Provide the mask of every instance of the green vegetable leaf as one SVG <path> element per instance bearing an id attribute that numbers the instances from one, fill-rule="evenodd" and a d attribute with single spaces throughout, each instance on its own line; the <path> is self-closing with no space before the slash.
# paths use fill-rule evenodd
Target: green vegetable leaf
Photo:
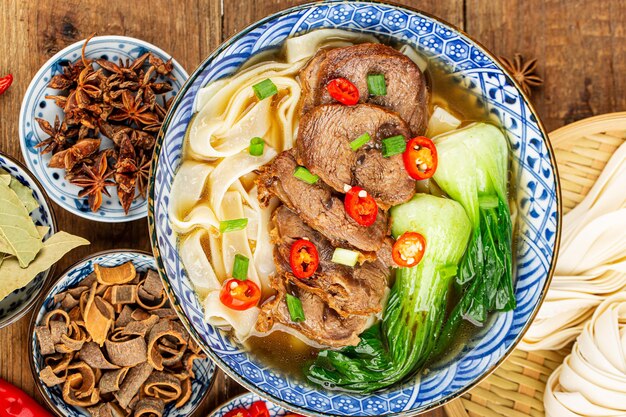
<path id="1" fill-rule="evenodd" d="M 23 268 L 27 267 L 43 246 L 40 236 L 24 205 L 15 192 L 5 184 L 0 181 L 0 237 L 5 241 L 9 248 L 8 253 L 16 256 L 20 264 Z"/>
<path id="2" fill-rule="evenodd" d="M 30 213 L 39 207 L 39 203 L 37 201 L 33 196 L 32 190 L 28 187 L 24 185 L 16 179 L 12 177 L 9 187 L 13 190 L 20 200 L 24 205 L 28 213 Z"/>
<path id="3" fill-rule="evenodd" d="M 26 268 L 22 268 L 16 257 L 9 257 L 4 260 L 0 267 L 0 301 L 15 290 L 25 286 L 41 272 L 45 271 L 49 268 L 68 252 L 79 246 L 90 244 L 88 240 L 63 232 L 58 232 L 46 241 L 35 259 Z"/>

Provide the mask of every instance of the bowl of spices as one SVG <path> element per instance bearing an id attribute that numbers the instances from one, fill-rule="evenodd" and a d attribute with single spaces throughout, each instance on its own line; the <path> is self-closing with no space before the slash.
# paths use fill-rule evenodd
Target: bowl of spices
<path id="1" fill-rule="evenodd" d="M 143 251 L 119 250 L 98 253 L 78 262 L 63 274 L 37 306 L 30 325 L 31 368 L 38 387 L 49 407 L 61 416 L 139 416 L 154 415 L 171 417 L 191 415 L 209 391 L 215 375 L 215 367 L 185 330 L 171 306 L 156 270 L 154 258 Z"/>
<path id="2" fill-rule="evenodd" d="M 46 188 L 52 200 L 68 211 L 85 218 L 103 222 L 125 222 L 145 217 L 147 213 L 146 188 L 155 140 L 172 100 L 188 77 L 184 69 L 164 51 L 144 41 L 124 36 L 98 36 L 72 44 L 49 59 L 35 75 L 26 92 L 21 108 L 19 128 L 22 153 L 29 168 Z"/>

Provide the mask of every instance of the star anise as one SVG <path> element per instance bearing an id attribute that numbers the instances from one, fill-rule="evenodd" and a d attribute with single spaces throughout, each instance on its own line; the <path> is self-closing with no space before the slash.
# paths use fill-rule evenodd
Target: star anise
<path id="1" fill-rule="evenodd" d="M 72 140 L 77 135 L 78 131 L 75 129 L 70 129 L 65 121 L 62 124 L 57 114 L 53 127 L 47 120 L 39 118 L 35 119 L 39 125 L 39 126 L 49 137 L 36 145 L 35 148 L 41 148 L 41 154 L 54 153 L 65 149 L 68 143 L 68 140 Z"/>
<path id="2" fill-rule="evenodd" d="M 541 86 L 543 82 L 542 78 L 536 74 L 537 61 L 536 59 L 532 59 L 525 63 L 521 54 L 516 53 L 513 60 L 503 57 L 500 58 L 505 68 L 509 70 L 522 89 L 525 94 L 531 95 L 531 89 Z"/>
<path id="3" fill-rule="evenodd" d="M 145 198 L 147 193 L 147 188 L 149 181 L 149 177 L 152 158 L 151 151 L 150 153 L 142 152 L 141 156 L 137 164 L 136 181 L 136 186 L 139 192 L 139 195 Z"/>
<path id="4" fill-rule="evenodd" d="M 171 58 L 165 62 L 154 54 L 150 54 L 149 59 L 149 64 L 156 68 L 157 73 L 168 77 L 173 80 L 177 79 L 170 73 L 173 71 L 173 64 Z"/>
<path id="5" fill-rule="evenodd" d="M 150 112 L 150 107 L 142 102 L 140 93 L 134 98 L 130 92 L 125 90 L 122 94 L 122 103 L 118 103 L 113 106 L 117 108 L 117 111 L 109 117 L 110 120 L 117 121 L 127 121 L 133 123 L 138 126 L 149 126 L 159 122 L 158 118 L 154 113 Z"/>
<path id="6" fill-rule="evenodd" d="M 95 154 L 99 149 L 101 143 L 100 139 L 84 139 L 76 141 L 78 142 L 69 148 L 54 154 L 48 165 L 51 168 L 62 168 L 68 170 L 72 170 L 77 164 L 82 162 L 87 158 Z"/>
<path id="7" fill-rule="evenodd" d="M 114 175 L 114 171 L 109 169 L 107 159 L 105 154 L 101 154 L 94 166 L 83 165 L 82 171 L 82 175 L 78 176 L 70 182 L 82 188 L 78 195 L 81 199 L 87 195 L 90 208 L 94 212 L 98 211 L 102 203 L 103 198 L 102 196 L 103 192 L 106 196 L 111 196 L 106 187 L 114 186 L 115 182 L 108 179 Z"/>

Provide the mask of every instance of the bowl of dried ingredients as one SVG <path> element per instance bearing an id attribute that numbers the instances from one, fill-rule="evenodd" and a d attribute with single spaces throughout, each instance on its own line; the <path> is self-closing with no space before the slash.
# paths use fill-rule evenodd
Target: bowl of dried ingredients
<path id="1" fill-rule="evenodd" d="M 191 415 L 211 388 L 216 368 L 186 331 L 170 304 L 156 269 L 154 258 L 146 252 L 130 250 L 119 250 L 98 253 L 78 262 L 66 271 L 39 302 L 31 319 L 29 347 L 31 351 L 30 362 L 35 381 L 46 403 L 58 416 L 145 416 L 174 417 Z"/>
<path id="2" fill-rule="evenodd" d="M 58 231 L 52 205 L 42 186 L 20 162 L 0 152 L 0 328 L 9 325 L 22 317 L 32 308 L 54 270 L 54 264 L 66 253 L 78 246 L 88 244 L 87 240 Z"/>
<path id="3" fill-rule="evenodd" d="M 22 103 L 19 126 L 22 153 L 29 168 L 42 183 L 52 200 L 68 211 L 85 218 L 103 222 L 125 222 L 145 217 L 147 213 L 146 191 L 155 140 L 171 102 L 188 77 L 184 69 L 164 51 L 144 41 L 122 36 L 98 36 L 74 43 L 56 54 L 44 64 L 31 81 Z"/>

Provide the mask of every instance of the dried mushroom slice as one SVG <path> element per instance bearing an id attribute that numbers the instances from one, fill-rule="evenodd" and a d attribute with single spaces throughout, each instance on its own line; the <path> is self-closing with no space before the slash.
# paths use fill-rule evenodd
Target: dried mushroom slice
<path id="1" fill-rule="evenodd" d="M 39 374 L 39 377 L 44 384 L 49 387 L 55 386 L 63 383 L 66 379 L 65 375 L 60 377 L 55 374 L 51 366 L 47 366 L 41 370 Z"/>
<path id="2" fill-rule="evenodd" d="M 134 417 L 162 417 L 165 405 L 164 401 L 158 398 L 153 398 L 147 397 L 139 400 L 136 404 L 134 408 Z"/>
<path id="3" fill-rule="evenodd" d="M 104 372 L 98 383 L 98 387 L 100 391 L 101 395 L 115 392 L 119 390 L 130 368 L 126 367 L 115 370 Z"/>
<path id="4" fill-rule="evenodd" d="M 94 265 L 94 272 L 95 272 L 97 281 L 102 284 L 106 285 L 125 284 L 132 281 L 136 275 L 136 271 L 133 263 L 129 261 L 124 264 L 114 267 L 109 267 L 109 268 L 98 265 Z"/>
<path id="5" fill-rule="evenodd" d="M 167 405 L 167 403 L 176 401 L 182 394 L 182 390 L 180 382 L 176 377 L 171 374 L 164 372 L 156 372 L 152 372 L 152 374 L 145 383 L 143 387 L 143 393 L 148 396 L 159 398 L 163 399 Z"/>
<path id="6" fill-rule="evenodd" d="M 153 371 L 153 367 L 149 363 L 145 362 L 131 369 L 124 380 L 120 389 L 113 394 L 122 408 L 126 409 L 135 395 L 140 391 L 141 387 Z"/>
<path id="7" fill-rule="evenodd" d="M 117 341 L 107 340 L 105 343 L 106 349 L 110 359 L 115 365 L 130 367 L 135 366 L 146 361 L 147 357 L 147 349 L 145 341 L 143 337 L 134 337 L 133 339 L 122 341 Z"/>
<path id="8" fill-rule="evenodd" d="M 108 370 L 115 369 L 121 367 L 116 364 L 109 362 L 103 353 L 100 347 L 97 343 L 91 342 L 87 342 L 82 348 L 79 353 L 79 358 L 82 360 L 92 368 Z"/>

